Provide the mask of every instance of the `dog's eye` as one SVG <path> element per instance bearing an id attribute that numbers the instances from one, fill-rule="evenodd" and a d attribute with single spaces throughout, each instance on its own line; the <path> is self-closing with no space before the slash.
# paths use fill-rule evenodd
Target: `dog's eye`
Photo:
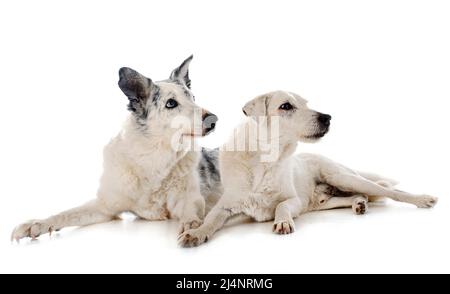
<path id="1" fill-rule="evenodd" d="M 279 109 L 284 110 L 292 110 L 293 108 L 293 106 L 289 103 L 287 102 L 283 104 L 279 107 Z"/>
<path id="2" fill-rule="evenodd" d="M 165 107 L 169 109 L 170 109 L 174 108 L 178 106 L 178 102 L 177 101 L 173 99 L 168 99 L 170 100 L 167 100 Z"/>

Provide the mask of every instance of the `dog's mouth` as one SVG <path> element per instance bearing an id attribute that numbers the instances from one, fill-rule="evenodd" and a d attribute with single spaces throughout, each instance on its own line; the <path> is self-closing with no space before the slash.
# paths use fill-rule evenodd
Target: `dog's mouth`
<path id="1" fill-rule="evenodd" d="M 215 130 L 216 122 L 218 120 L 214 120 L 216 121 L 205 123 L 203 123 L 203 127 L 201 131 L 201 134 L 193 132 L 189 133 L 184 133 L 183 136 L 194 137 L 203 137 L 210 134 L 211 133 Z"/>
<path id="2" fill-rule="evenodd" d="M 312 140 L 317 140 L 325 136 L 329 130 L 328 126 L 327 128 L 324 129 L 311 135 L 304 136 L 304 138 Z"/>
<path id="3" fill-rule="evenodd" d="M 216 124 L 217 123 L 213 122 L 209 124 L 209 126 L 203 129 L 203 136 L 209 135 L 211 133 L 215 130 L 215 126 Z"/>
<path id="4" fill-rule="evenodd" d="M 184 133 L 183 136 L 190 137 L 203 137 L 208 135 L 214 131 L 215 130 L 215 126 L 208 128 L 206 128 L 202 129 L 202 133 L 201 134 L 195 133 Z"/>

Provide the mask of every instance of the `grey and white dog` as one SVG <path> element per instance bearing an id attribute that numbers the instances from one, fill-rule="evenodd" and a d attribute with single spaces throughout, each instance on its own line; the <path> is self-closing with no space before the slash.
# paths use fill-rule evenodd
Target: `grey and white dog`
<path id="1" fill-rule="evenodd" d="M 155 82 L 130 68 L 120 68 L 118 86 L 129 99 L 128 108 L 131 112 L 119 134 L 104 148 L 104 169 L 96 199 L 78 207 L 63 212 L 45 219 L 27 221 L 14 229 L 11 238 L 17 241 L 25 237 L 35 238 L 43 234 L 71 226 L 83 226 L 113 220 L 122 212 L 129 211 L 144 219 L 151 220 L 178 219 L 181 225 L 180 232 L 199 226 L 204 216 L 206 202 L 211 206 L 222 192 L 220 185 L 216 185 L 220 180 L 216 167 L 217 152 L 204 149 L 196 152 L 194 137 L 206 135 L 214 130 L 217 119 L 215 115 L 203 109 L 196 104 L 190 87 L 189 68 L 192 56 L 171 72 L 170 79 Z"/>

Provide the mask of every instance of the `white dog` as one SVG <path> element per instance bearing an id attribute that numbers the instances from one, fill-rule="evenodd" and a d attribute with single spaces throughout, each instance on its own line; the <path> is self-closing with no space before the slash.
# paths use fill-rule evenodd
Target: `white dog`
<path id="1" fill-rule="evenodd" d="M 214 197 L 221 194 L 220 187 L 214 184 L 220 180 L 214 168 L 216 157 L 215 153 L 203 149 L 201 153 L 187 147 L 195 136 L 204 136 L 214 129 L 218 117 L 196 105 L 191 91 L 188 70 L 192 55 L 173 71 L 169 79 L 155 82 L 129 68 L 121 68 L 119 72 L 119 87 L 129 99 L 128 109 L 132 111 L 122 130 L 104 149 L 104 169 L 96 199 L 83 205 L 42 220 L 32 220 L 16 227 L 12 234 L 12 240 L 18 240 L 25 237 L 35 238 L 42 234 L 70 226 L 83 226 L 112 220 L 124 211 L 129 211 L 144 219 L 151 220 L 162 220 L 176 217 L 181 223 L 181 231 L 199 226 L 204 216 L 205 198 Z M 197 117 L 201 127 L 195 127 Z"/>
<path id="2" fill-rule="evenodd" d="M 221 150 L 219 157 L 220 172 L 224 189 L 224 193 L 220 200 L 206 217 L 204 222 L 199 228 L 186 231 L 179 236 L 180 245 L 189 247 L 199 245 L 207 241 L 215 232 L 221 228 L 230 217 L 241 214 L 247 215 L 258 221 L 274 220 L 273 229 L 275 233 L 286 234 L 294 232 L 294 218 L 307 211 L 343 207 L 353 207 L 354 213 L 361 214 L 367 210 L 367 200 L 374 200 L 380 197 L 387 197 L 397 201 L 410 203 L 420 207 L 433 207 L 438 198 L 425 195 L 415 195 L 393 189 L 395 182 L 373 174 L 357 172 L 321 156 L 310 154 L 293 155 L 298 141 L 313 142 L 324 136 L 329 128 L 331 116 L 307 108 L 307 101 L 295 94 L 282 91 L 276 91 L 258 97 L 247 103 L 243 109 L 244 113 L 251 118 L 237 128 L 229 142 Z M 226 146 L 236 146 L 236 140 L 241 140 L 245 137 L 243 150 L 228 152 Z M 262 137 L 268 137 L 270 148 L 265 148 Z M 256 144 L 250 139 L 256 135 Z M 272 127 L 275 122 L 277 127 Z"/>

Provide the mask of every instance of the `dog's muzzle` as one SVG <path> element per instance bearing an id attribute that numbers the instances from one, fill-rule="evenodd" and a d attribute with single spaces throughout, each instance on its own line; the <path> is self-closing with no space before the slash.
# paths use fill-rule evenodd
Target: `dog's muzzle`
<path id="1" fill-rule="evenodd" d="M 330 125 L 330 122 L 332 117 L 330 115 L 321 113 L 318 113 L 318 115 L 317 119 L 320 124 L 321 128 L 326 129 L 328 129 Z"/>
<path id="2" fill-rule="evenodd" d="M 218 117 L 215 115 L 211 113 L 207 112 L 202 116 L 203 134 L 204 135 L 206 135 L 210 133 L 215 129 L 216 123 L 218 121 Z"/>
<path id="3" fill-rule="evenodd" d="M 316 133 L 307 137 L 307 138 L 314 139 L 318 139 L 323 137 L 329 130 L 331 118 L 331 116 L 327 114 L 325 114 L 318 112 L 317 115 L 317 120 L 319 128 L 318 129 Z"/>

